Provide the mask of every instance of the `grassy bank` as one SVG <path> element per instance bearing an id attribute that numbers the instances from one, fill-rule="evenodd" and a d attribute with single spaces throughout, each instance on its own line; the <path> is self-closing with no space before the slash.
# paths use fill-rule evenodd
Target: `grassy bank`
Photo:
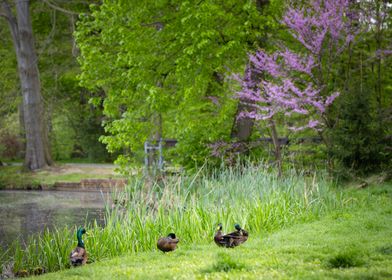
<path id="1" fill-rule="evenodd" d="M 391 221 L 392 215 L 392 185 L 382 187 L 374 187 L 369 190 L 362 190 L 354 196 L 366 197 L 366 205 L 343 210 L 333 211 L 320 220 L 307 223 L 302 223 L 276 232 L 263 234 L 253 233 L 247 243 L 240 247 L 233 249 L 218 248 L 211 240 L 211 236 L 200 244 L 189 245 L 183 240 L 177 251 L 167 254 L 154 251 L 128 255 L 107 260 L 88 265 L 84 267 L 45 275 L 38 279 L 232 279 L 236 278 L 243 279 L 392 279 L 392 225 Z"/>
<path id="2" fill-rule="evenodd" d="M 357 213 L 365 212 L 377 205 L 383 205 L 386 215 L 390 216 L 391 212 L 386 201 L 390 202 L 390 186 L 385 186 L 378 195 L 366 191 L 353 191 L 341 190 L 330 181 L 322 176 L 307 177 L 290 172 L 286 173 L 283 179 L 279 179 L 268 171 L 259 167 L 250 167 L 245 170 L 225 170 L 206 177 L 199 173 L 191 177 L 173 177 L 154 185 L 147 185 L 140 181 L 134 181 L 124 192 L 116 194 L 117 205 L 108 211 L 106 228 L 100 228 L 94 225 L 88 225 L 89 236 L 84 240 L 89 252 L 90 262 L 97 262 L 85 268 L 51 275 L 55 277 L 72 273 L 100 274 L 100 268 L 105 266 L 107 261 L 118 267 L 117 271 L 125 271 L 125 275 L 142 273 L 151 270 L 154 263 L 163 268 L 163 262 L 172 261 L 173 270 L 166 267 L 165 274 L 169 279 L 180 274 L 189 263 L 193 277 L 210 277 L 219 266 L 225 267 L 225 263 L 239 263 L 246 272 L 236 269 L 229 273 L 253 276 L 262 267 L 264 262 L 280 264 L 279 257 L 285 243 L 266 241 L 265 237 L 286 239 L 294 244 L 301 241 L 306 242 L 301 232 L 306 228 L 306 224 L 313 223 L 323 217 L 330 217 L 318 224 L 319 230 L 312 232 L 313 224 L 309 226 L 309 237 L 316 233 L 315 237 L 329 235 L 328 231 L 341 222 L 343 230 L 347 225 L 342 222 L 349 216 L 356 217 Z M 68 255 L 71 248 L 75 246 L 74 231 L 67 229 L 62 229 L 44 235 L 29 241 L 25 249 L 17 245 L 10 249 L 4 262 L 13 261 L 15 271 L 22 270 L 32 271 L 37 267 L 43 267 L 47 271 L 55 271 L 69 268 Z M 215 226 L 217 222 L 222 222 L 225 229 L 230 230 L 236 221 L 252 233 L 252 237 L 243 248 L 237 248 L 232 251 L 223 251 L 211 244 Z M 163 256 L 156 252 L 156 241 L 158 237 L 173 231 L 181 238 L 181 248 L 173 254 Z M 338 244 L 332 244 L 324 249 L 325 253 L 340 255 L 334 246 Z M 279 237 L 280 231 L 291 227 L 297 225 L 297 231 L 281 231 L 291 235 Z M 325 269 L 326 255 L 321 257 L 319 267 Z M 277 252 L 269 259 L 260 258 L 273 251 Z M 218 259 L 220 254 L 225 261 L 221 265 Z M 307 247 L 323 240 L 309 242 Z M 374 228 L 378 227 L 379 222 L 375 219 Z M 369 220 L 376 213 L 370 212 Z M 101 279 L 108 279 L 112 276 L 107 275 Z M 342 233 L 336 231 L 336 238 Z M 227 274 L 219 272 L 222 278 Z M 182 265 L 175 267 L 176 261 Z M 293 259 L 297 253 L 293 251 Z M 116 258 L 124 255 L 129 257 Z M 364 232 L 364 238 L 369 232 Z M 127 265 L 120 265 L 122 261 Z"/>
<path id="3" fill-rule="evenodd" d="M 107 167 L 107 165 L 91 164 L 91 166 L 88 164 L 82 165 L 84 164 L 72 165 L 61 164 L 34 172 L 23 172 L 22 167 L 20 166 L 0 166 L 0 189 L 39 189 L 43 186 L 50 187 L 56 182 L 79 182 L 83 179 L 100 179 L 115 178 L 119 176 L 115 174 L 114 167 Z"/>

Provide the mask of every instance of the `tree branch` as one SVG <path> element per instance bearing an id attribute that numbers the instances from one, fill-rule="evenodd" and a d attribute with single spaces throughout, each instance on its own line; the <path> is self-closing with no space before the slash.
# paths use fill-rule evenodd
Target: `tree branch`
<path id="1" fill-rule="evenodd" d="M 67 10 L 63 8 L 57 6 L 53 4 L 47 0 L 43 0 L 43 2 L 47 4 L 50 7 L 54 9 L 69 15 L 79 15 L 79 13 Z"/>
<path id="2" fill-rule="evenodd" d="M 9 4 L 6 0 L 2 0 L 4 1 L 1 1 L 2 13 L 0 13 L 1 16 L 5 18 L 8 22 L 10 29 L 15 48 L 17 52 L 19 49 L 19 34 L 17 21 L 15 17 L 12 12 L 11 8 Z"/>
<path id="3" fill-rule="evenodd" d="M 0 17 L 3 17 L 7 19 L 8 21 L 8 16 L 4 13 L 0 12 Z"/>
<path id="4" fill-rule="evenodd" d="M 7 9 L 8 3 L 4 0 L 2 2 L 1 0 L 0 13 L 0 17 L 4 17 L 8 22 L 9 20 L 9 16 L 6 11 Z"/>

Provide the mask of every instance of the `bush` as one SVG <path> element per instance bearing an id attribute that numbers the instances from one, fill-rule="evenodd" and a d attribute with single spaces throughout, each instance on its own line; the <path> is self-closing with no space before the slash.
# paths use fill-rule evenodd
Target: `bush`
<path id="1" fill-rule="evenodd" d="M 13 160 L 19 158 L 21 154 L 23 146 L 18 136 L 10 133 L 8 132 L 3 132 L 0 136 L 0 157 L 3 158 Z"/>
<path id="2" fill-rule="evenodd" d="M 357 173 L 366 173 L 378 170 L 387 160 L 390 155 L 385 153 L 386 149 L 385 145 L 382 141 L 385 137 L 384 132 L 380 127 L 378 123 L 377 118 L 374 114 L 375 109 L 372 109 L 370 97 L 371 91 L 361 91 L 354 86 L 351 91 L 343 95 L 340 104 L 338 120 L 333 131 L 333 136 L 335 147 L 333 152 L 335 157 L 339 160 L 343 168 L 348 169 Z"/>

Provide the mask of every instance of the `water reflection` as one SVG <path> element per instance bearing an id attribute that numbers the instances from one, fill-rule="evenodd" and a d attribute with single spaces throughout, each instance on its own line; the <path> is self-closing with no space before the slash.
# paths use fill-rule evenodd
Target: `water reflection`
<path id="1" fill-rule="evenodd" d="M 27 240 L 29 235 L 42 232 L 47 228 L 51 229 L 56 226 L 60 227 L 67 225 L 71 227 L 75 226 L 84 225 L 85 223 L 96 219 L 102 226 L 104 222 L 104 206 L 111 194 L 96 192 L 78 192 L 56 191 L 0 191 L 0 246 L 5 248 L 16 239 Z"/>

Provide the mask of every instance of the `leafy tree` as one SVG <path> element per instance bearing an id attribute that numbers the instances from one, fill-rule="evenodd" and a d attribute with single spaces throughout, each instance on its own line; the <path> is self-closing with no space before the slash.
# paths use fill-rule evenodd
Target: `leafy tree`
<path id="1" fill-rule="evenodd" d="M 74 42 L 73 33 L 79 13 L 88 12 L 88 3 L 98 2 L 97 1 L 32 1 L 30 5 L 32 27 L 34 31 L 35 42 L 40 78 L 42 98 L 45 104 L 45 118 L 52 155 L 54 160 L 68 159 L 73 155 L 80 157 L 87 157 L 92 160 L 108 160 L 108 155 L 103 146 L 97 139 L 104 133 L 101 125 L 102 119 L 102 109 L 87 103 L 90 93 L 79 85 L 76 77 L 79 71 L 79 67 L 76 60 L 78 50 Z M 11 36 L 5 27 L 6 21 L 0 21 L 1 44 L 0 55 L 0 64 L 3 74 L 0 83 L 0 95 L 3 101 L 0 107 L 0 113 L 2 117 L 0 124 L 0 129 L 10 134 L 8 115 L 15 114 L 19 111 L 20 95 L 18 91 L 18 77 L 15 69 L 17 64 Z M 18 137 L 18 130 L 13 131 L 14 137 Z M 17 121 L 17 117 L 10 118 Z M 12 124 L 12 128 L 16 125 Z"/>
<path id="2" fill-rule="evenodd" d="M 392 63 L 391 48 L 392 33 L 390 28 L 392 17 L 392 7 L 385 2 L 379 1 L 363 1 L 357 3 L 357 9 L 361 11 L 361 18 L 358 24 L 362 23 L 360 40 L 357 44 L 350 46 L 348 53 L 342 61 L 339 70 L 340 75 L 343 79 L 336 81 L 341 84 L 345 94 L 338 102 L 338 109 L 335 114 L 337 121 L 335 129 L 331 133 L 334 140 L 334 155 L 351 174 L 380 170 L 384 165 L 391 164 L 391 141 L 389 136 L 392 132 L 391 114 L 392 92 L 390 87 L 392 80 L 392 75 L 389 69 Z"/>
<path id="3" fill-rule="evenodd" d="M 93 7 L 91 15 L 83 17 L 78 25 L 76 36 L 81 53 L 80 60 L 82 71 L 80 77 L 82 86 L 105 94 L 94 99 L 93 103 L 99 104 L 103 101 L 104 111 L 106 116 L 105 129 L 111 135 L 101 138 L 110 151 L 124 150 L 129 152 L 119 158 L 118 162 L 126 162 L 141 153 L 144 140 L 156 141 L 160 138 L 176 138 L 180 141 L 175 150 L 181 163 L 190 166 L 197 162 L 203 162 L 210 152 L 207 144 L 221 138 L 229 139 L 235 118 L 237 101 L 231 98 L 230 89 L 232 82 L 228 77 L 233 73 L 243 68 L 246 51 L 256 48 L 264 36 L 263 31 L 265 27 L 275 25 L 271 15 L 263 17 L 259 10 L 261 1 L 208 1 L 120 1 L 106 2 L 102 5 Z M 281 1 L 274 1 L 270 8 L 277 11 Z"/>
<path id="4" fill-rule="evenodd" d="M 11 33 L 18 64 L 18 69 L 21 86 L 23 105 L 23 116 L 26 139 L 26 148 L 24 165 L 27 169 L 32 170 L 42 168 L 48 165 L 52 164 L 49 148 L 42 101 L 40 80 L 34 44 L 32 26 L 30 16 L 29 1 L 15 1 L 16 17 L 12 12 L 10 4 L 5 0 L 1 1 L 1 15 L 7 20 Z"/>
<path id="5" fill-rule="evenodd" d="M 301 49 L 291 49 L 288 44 L 282 44 L 278 50 L 270 54 L 261 49 L 249 56 L 250 63 L 252 67 L 248 67 L 244 77 L 240 80 L 242 88 L 238 94 L 241 99 L 249 104 L 250 110 L 244 111 L 241 115 L 258 120 L 269 120 L 279 170 L 281 170 L 281 162 L 280 145 L 274 119 L 280 115 L 293 120 L 306 122 L 302 125 L 295 125 L 288 128 L 296 131 L 311 128 L 318 130 L 328 148 L 331 149 L 331 142 L 323 132 L 323 128 L 332 126 L 326 110 L 339 94 L 329 82 L 334 77 L 330 70 L 334 62 L 338 59 L 342 52 L 354 38 L 354 31 L 351 24 L 352 16 L 348 0 L 314 0 L 308 5 L 290 5 L 282 19 L 289 32 L 300 45 Z M 303 116 L 299 118 L 295 116 Z"/>
<path id="6" fill-rule="evenodd" d="M 339 119 L 334 131 L 333 137 L 336 144 L 334 151 L 337 158 L 341 161 L 344 166 L 357 172 L 365 171 L 371 171 L 380 166 L 384 159 L 384 157 L 381 152 L 382 146 L 380 145 L 377 130 L 377 123 L 371 113 L 373 112 L 370 100 L 370 96 L 371 90 L 360 86 L 361 82 L 357 82 L 350 86 L 350 91 L 346 93 L 340 102 Z"/>

